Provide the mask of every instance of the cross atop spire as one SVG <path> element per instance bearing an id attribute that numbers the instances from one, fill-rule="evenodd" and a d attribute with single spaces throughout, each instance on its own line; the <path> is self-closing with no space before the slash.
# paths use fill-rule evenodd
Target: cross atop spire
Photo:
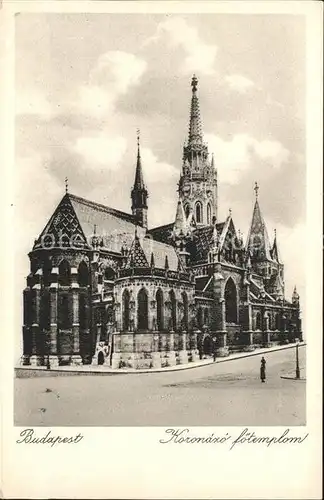
<path id="1" fill-rule="evenodd" d="M 257 183 L 258 182 L 255 182 L 255 186 L 254 188 L 256 199 L 258 199 L 258 195 L 259 187 Z"/>
<path id="2" fill-rule="evenodd" d="M 68 179 L 69 178 L 65 177 L 65 192 L 68 193 Z"/>

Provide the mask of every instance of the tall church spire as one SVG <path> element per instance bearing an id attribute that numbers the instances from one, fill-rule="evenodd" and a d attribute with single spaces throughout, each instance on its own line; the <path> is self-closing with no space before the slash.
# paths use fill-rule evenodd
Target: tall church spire
<path id="1" fill-rule="evenodd" d="M 213 220 L 217 219 L 217 173 L 214 167 L 214 162 L 209 157 L 208 148 L 203 139 L 199 102 L 197 91 L 198 87 L 198 79 L 194 74 L 191 81 L 191 101 L 189 123 L 189 131 L 188 140 L 183 149 L 183 159 L 182 170 L 179 183 L 179 193 L 184 205 L 185 213 L 192 209 L 194 218 L 197 225 L 210 225 Z"/>
<path id="2" fill-rule="evenodd" d="M 252 256 L 252 260 L 261 262 L 259 261 L 271 260 L 270 244 L 267 230 L 260 208 L 258 198 L 259 185 L 255 182 L 255 202 L 253 211 L 252 220 L 247 240 L 247 250 L 249 250 Z"/>
<path id="3" fill-rule="evenodd" d="M 189 135 L 188 144 L 202 144 L 202 130 L 200 113 L 199 104 L 197 93 L 198 80 L 194 74 L 191 82 L 192 92 L 190 115 L 189 128 Z"/>
<path id="4" fill-rule="evenodd" d="M 137 135 L 137 160 L 136 167 L 134 184 L 133 188 L 131 192 L 132 206 L 132 212 L 136 219 L 136 222 L 141 226 L 147 228 L 147 211 L 148 207 L 147 204 L 148 192 L 145 186 L 143 176 L 141 157 L 140 150 L 140 136 L 138 130 Z"/>

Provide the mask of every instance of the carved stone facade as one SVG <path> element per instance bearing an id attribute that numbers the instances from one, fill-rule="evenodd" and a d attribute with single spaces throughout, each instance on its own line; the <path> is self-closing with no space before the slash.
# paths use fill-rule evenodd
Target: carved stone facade
<path id="1" fill-rule="evenodd" d="M 30 252 L 30 272 L 24 292 L 23 364 L 54 367 L 70 364 L 101 364 L 115 368 L 158 368 L 191 362 L 208 355 L 227 356 L 232 350 L 252 350 L 257 347 L 292 342 L 297 338 L 302 339 L 301 318 L 298 294 L 295 287 L 291 302 L 285 299 L 284 270 L 276 234 L 271 245 L 259 204 L 257 187 L 250 231 L 245 246 L 230 213 L 224 222 L 217 221 L 217 174 L 213 160 L 209 160 L 208 146 L 203 142 L 197 93 L 197 79 L 193 77 L 188 145 L 184 147 L 183 165 L 179 185 L 179 198 L 174 222 L 157 228 L 147 229 L 147 192 L 143 178 L 139 143 L 134 186 L 131 192 L 132 215 L 66 193 Z"/>

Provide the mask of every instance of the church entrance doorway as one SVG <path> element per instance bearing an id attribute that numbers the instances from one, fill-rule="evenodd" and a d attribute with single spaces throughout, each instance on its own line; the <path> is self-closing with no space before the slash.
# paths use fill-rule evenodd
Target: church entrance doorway
<path id="1" fill-rule="evenodd" d="M 212 355 L 213 353 L 213 343 L 211 338 L 210 335 L 206 335 L 203 340 L 203 353 L 206 355 Z"/>
<path id="2" fill-rule="evenodd" d="M 98 354 L 98 365 L 103 365 L 104 363 L 104 355 L 102 351 L 101 350 Z"/>

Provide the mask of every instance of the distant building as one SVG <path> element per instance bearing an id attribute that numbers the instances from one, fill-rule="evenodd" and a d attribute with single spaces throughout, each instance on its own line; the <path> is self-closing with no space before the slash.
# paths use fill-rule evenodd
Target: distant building
<path id="1" fill-rule="evenodd" d="M 257 184 L 255 188 L 255 201 L 250 229 L 245 246 L 240 233 L 236 231 L 231 212 L 223 223 L 218 220 L 217 169 L 203 140 L 197 91 L 197 80 L 194 75 L 191 83 L 192 91 L 188 141 L 183 150 L 182 168 L 178 190 L 179 195 L 174 222 L 148 230 L 148 191 L 143 178 L 139 138 L 134 186 L 131 191 L 131 214 L 126 213 L 92 202 L 66 192 L 29 254 L 30 269 L 24 294 L 23 364 L 55 366 L 69 364 L 104 364 L 114 367 L 161 367 L 194 361 L 200 356 L 211 354 L 215 348 L 219 356 L 227 356 L 232 349 L 251 350 L 256 346 L 290 342 L 302 337 L 298 294 L 295 288 L 291 303 L 284 298 L 284 265 L 281 259 L 276 234 L 271 244 L 259 205 Z"/>

